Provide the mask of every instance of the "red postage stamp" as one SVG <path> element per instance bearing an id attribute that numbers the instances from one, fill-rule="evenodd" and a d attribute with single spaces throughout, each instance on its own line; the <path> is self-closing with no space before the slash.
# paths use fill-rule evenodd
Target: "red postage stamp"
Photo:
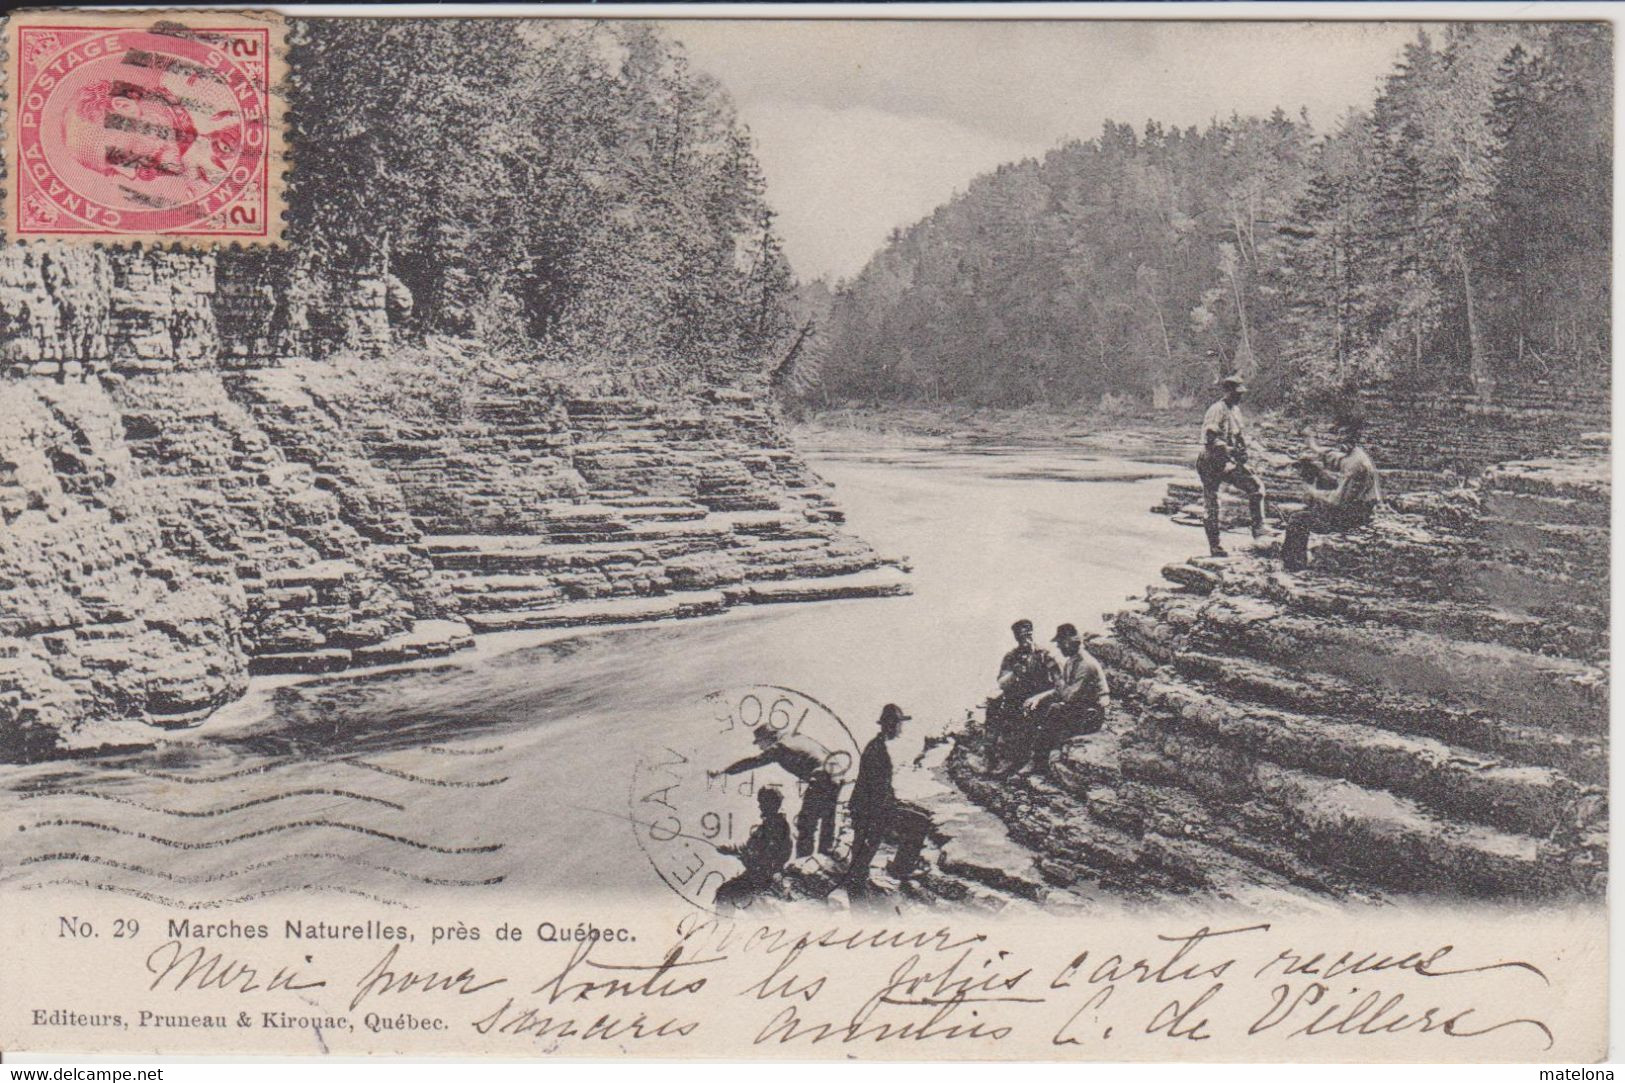
<path id="1" fill-rule="evenodd" d="M 5 229 L 8 238 L 111 243 L 140 241 L 189 244 L 274 244 L 281 240 L 282 109 L 279 94 L 285 70 L 283 24 L 275 14 L 211 12 L 51 12 L 18 13 L 6 24 Z"/>

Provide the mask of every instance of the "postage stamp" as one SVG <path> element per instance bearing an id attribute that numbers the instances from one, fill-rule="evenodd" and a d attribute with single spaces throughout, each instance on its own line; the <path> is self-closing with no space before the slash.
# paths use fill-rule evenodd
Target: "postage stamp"
<path id="1" fill-rule="evenodd" d="M 276 244 L 281 236 L 283 138 L 279 95 L 284 66 L 284 28 L 279 16 L 254 13 L 156 12 L 98 13 L 57 11 L 16 14 L 7 22 L 5 89 L 11 100 L 5 127 L 5 233 L 13 239 L 105 243 L 161 240 L 186 244 Z"/>

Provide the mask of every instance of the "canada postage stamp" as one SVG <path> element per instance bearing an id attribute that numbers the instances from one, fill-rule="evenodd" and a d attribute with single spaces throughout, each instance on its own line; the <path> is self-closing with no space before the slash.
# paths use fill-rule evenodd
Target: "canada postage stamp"
<path id="1" fill-rule="evenodd" d="M 821 18 L 505 15 L 480 11 L 24 12 L 5 24 L 5 244 L 0 246 L 0 1055 L 333 1056 L 1068 1061 L 1583 1064 L 1609 1051 L 1614 26 L 1500 6 L 1356 22 L 1245 4 L 1161 5 L 1150 21 L 1089 8 L 954 6 L 948 19 L 826 10 Z"/>
<path id="2" fill-rule="evenodd" d="M 161 240 L 185 244 L 274 244 L 281 236 L 283 146 L 281 94 L 285 62 L 282 19 L 274 15 L 153 11 L 122 13 L 42 11 L 11 15 L 5 29 L 7 103 L 5 233 L 10 239 L 112 243 Z"/>

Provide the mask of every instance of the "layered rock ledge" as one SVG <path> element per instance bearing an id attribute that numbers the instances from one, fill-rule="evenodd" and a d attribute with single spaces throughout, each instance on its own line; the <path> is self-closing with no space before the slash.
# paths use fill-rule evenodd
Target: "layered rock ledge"
<path id="1" fill-rule="evenodd" d="M 194 725 L 244 692 L 250 673 L 323 673 L 453 653 L 484 632 L 613 624 L 710 614 L 732 606 L 906 593 L 906 570 L 846 532 L 830 491 L 790 449 L 772 406 L 748 389 L 720 386 L 679 389 L 659 400 L 535 374 L 535 366 L 494 361 L 473 341 L 408 348 L 392 345 L 379 271 L 312 266 L 293 255 L 14 248 L 0 255 L 0 289 L 18 302 L 0 315 L 0 759 L 150 742 L 157 729 Z"/>
<path id="2" fill-rule="evenodd" d="M 1602 894 L 1606 877 L 1606 835 L 1609 464 L 1605 447 L 1590 446 L 1566 454 L 1495 465 L 1470 488 L 1401 495 L 1366 530 L 1316 540 L 1310 570 L 1284 573 L 1273 550 L 1190 560 L 1163 569 L 1168 585 L 1151 591 L 1088 646 L 1110 671 L 1115 704 L 1103 733 L 1069 742 L 1044 770 L 1006 781 L 990 777 L 974 730 L 953 752 L 947 770 L 966 794 L 998 816 L 1052 885 L 1145 898 L 1192 892 L 1231 898 L 1450 896 L 1517 898 Z"/>

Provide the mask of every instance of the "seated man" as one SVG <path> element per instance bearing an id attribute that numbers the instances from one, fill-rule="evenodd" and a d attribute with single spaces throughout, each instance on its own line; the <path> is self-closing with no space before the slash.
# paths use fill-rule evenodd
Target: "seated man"
<path id="1" fill-rule="evenodd" d="M 1053 689 L 1033 696 L 1026 703 L 1027 710 L 1035 713 L 1036 740 L 1029 768 L 1037 768 L 1047 764 L 1049 754 L 1070 737 L 1098 732 L 1103 727 L 1110 700 L 1108 682 L 1099 661 L 1081 648 L 1081 639 L 1074 625 L 1066 623 L 1060 625 L 1054 638 L 1063 656 Z"/>
<path id="2" fill-rule="evenodd" d="M 1376 467 L 1360 443 L 1364 419 L 1350 413 L 1337 420 L 1337 447 L 1332 450 L 1323 450 L 1310 438 L 1310 455 L 1300 460 L 1300 466 L 1314 487 L 1307 492 L 1307 505 L 1288 520 L 1282 549 L 1282 563 L 1287 570 L 1298 571 L 1308 566 L 1308 539 L 1311 534 L 1346 532 L 1368 524 L 1382 496 Z"/>
<path id="3" fill-rule="evenodd" d="M 753 730 L 752 739 L 760 753 L 737 761 L 719 771 L 708 772 L 708 776 L 731 775 L 775 764 L 799 780 L 804 786 L 800 808 L 796 820 L 796 857 L 806 857 L 813 853 L 815 841 L 819 853 L 829 855 L 834 851 L 835 819 L 840 782 L 830 767 L 832 758 L 828 750 L 812 739 L 798 734 L 776 735 L 770 727 L 763 725 Z"/>
<path id="4" fill-rule="evenodd" d="M 1026 701 L 1033 696 L 1052 688 L 1058 668 L 1050 653 L 1033 645 L 1033 622 L 1023 618 L 1011 626 L 1017 645 L 1003 656 L 994 693 L 989 698 L 986 704 L 990 759 L 994 774 L 1016 769 L 1025 764 L 1031 753 L 1032 739 L 1031 720 L 1023 709 Z"/>
<path id="5" fill-rule="evenodd" d="M 782 872 L 791 855 L 790 827 L 781 811 L 783 797 L 776 788 L 764 786 L 757 791 L 757 799 L 762 818 L 741 847 L 725 846 L 717 848 L 720 853 L 738 857 L 745 866 L 741 874 L 719 886 L 714 899 L 715 906 L 745 907 L 758 895 L 771 888 L 775 876 Z"/>

